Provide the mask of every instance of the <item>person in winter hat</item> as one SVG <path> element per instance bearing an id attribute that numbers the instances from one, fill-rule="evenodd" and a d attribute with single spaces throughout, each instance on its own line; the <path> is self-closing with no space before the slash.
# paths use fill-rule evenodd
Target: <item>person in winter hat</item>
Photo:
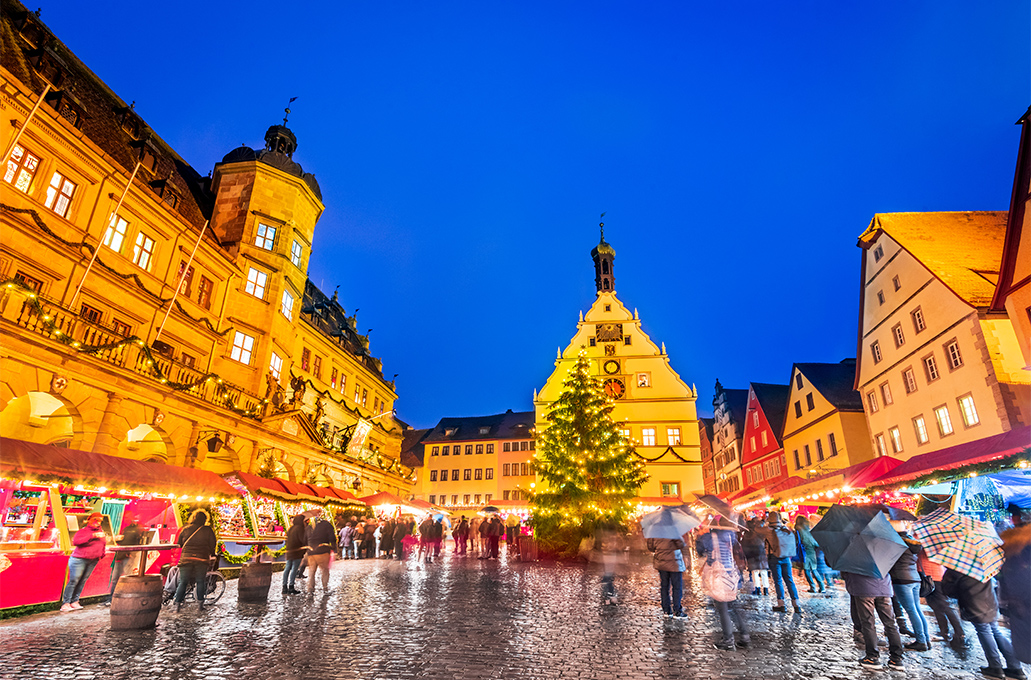
<path id="1" fill-rule="evenodd" d="M 683 573 L 686 569 L 683 553 L 686 544 L 680 539 L 662 539 L 648 538 L 647 543 L 647 549 L 653 553 L 653 567 L 659 572 L 661 603 L 664 615 L 678 618 L 686 618 L 682 610 L 683 580 Z"/>
<path id="2" fill-rule="evenodd" d="M 786 612 L 785 599 L 785 586 L 792 601 L 793 607 L 796 613 L 801 613 L 797 588 L 793 579 L 791 559 L 796 553 L 796 541 L 794 533 L 783 523 L 780 513 L 771 511 L 768 516 L 769 525 L 765 534 L 768 552 L 768 560 L 773 577 L 777 596 L 777 603 L 773 610 L 779 612 Z"/>
<path id="3" fill-rule="evenodd" d="M 86 582 L 106 551 L 106 535 L 102 528 L 103 514 L 95 512 L 89 516 L 85 525 L 75 533 L 72 539 L 74 549 L 68 563 L 67 580 L 62 596 L 62 613 L 82 609 L 79 599 Z"/>

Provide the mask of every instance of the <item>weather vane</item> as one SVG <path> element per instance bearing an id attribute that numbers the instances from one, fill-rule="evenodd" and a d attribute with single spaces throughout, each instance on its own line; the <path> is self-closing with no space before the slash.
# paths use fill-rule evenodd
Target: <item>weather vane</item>
<path id="1" fill-rule="evenodd" d="M 601 240 L 603 243 L 604 239 L 604 223 L 602 220 L 599 224 L 601 231 Z M 600 219 L 604 220 L 603 219 L 605 215 L 607 211 L 602 213 L 601 212 Z"/>
<path id="2" fill-rule="evenodd" d="M 283 121 L 285 127 L 288 121 L 288 117 L 292 110 L 289 108 L 289 104 L 292 104 L 298 97 L 292 97 L 288 103 L 288 107 L 284 109 L 286 116 L 285 114 Z"/>

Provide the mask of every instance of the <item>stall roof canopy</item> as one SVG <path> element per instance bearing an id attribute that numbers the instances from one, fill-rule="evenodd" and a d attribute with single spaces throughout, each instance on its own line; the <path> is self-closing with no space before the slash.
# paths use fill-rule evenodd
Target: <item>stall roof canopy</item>
<path id="1" fill-rule="evenodd" d="M 401 505 L 406 503 L 392 493 L 384 491 L 368 496 L 357 499 L 370 507 L 374 506 L 387 504 L 390 505 Z"/>
<path id="2" fill-rule="evenodd" d="M 936 472 L 943 472 L 970 465 L 989 462 L 1010 456 L 1031 447 L 1031 426 L 1014 429 L 1004 433 L 913 457 L 877 479 L 868 482 L 867 486 L 886 486 L 908 481 L 931 475 Z"/>
<path id="3" fill-rule="evenodd" d="M 315 499 L 330 502 L 359 503 L 354 495 L 347 491 L 333 487 L 320 487 L 309 483 L 300 484 L 277 478 L 270 479 L 239 471 L 226 475 L 226 479 L 234 477 L 250 492 L 254 494 L 270 496 L 286 500 L 293 501 L 300 499 L 309 500 Z"/>
<path id="4" fill-rule="evenodd" d="M 240 496 L 240 492 L 217 475 L 211 472 L 161 463 L 142 461 L 0 437 L 0 476 L 44 482 L 56 482 L 71 486 L 80 485 L 96 488 L 105 487 L 114 490 L 124 489 L 137 492 L 164 494 L 228 497 Z"/>
<path id="5" fill-rule="evenodd" d="M 247 489 L 251 493 L 262 495 L 269 495 L 279 497 L 290 497 L 289 493 L 283 485 L 279 483 L 279 479 L 270 479 L 239 471 L 225 476 L 228 477 L 236 477 Z"/>

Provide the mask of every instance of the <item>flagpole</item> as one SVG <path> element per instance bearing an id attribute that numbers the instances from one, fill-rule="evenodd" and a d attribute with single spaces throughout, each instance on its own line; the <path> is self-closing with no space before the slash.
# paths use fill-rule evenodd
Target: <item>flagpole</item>
<path id="1" fill-rule="evenodd" d="M 154 341 L 157 342 L 160 338 L 167 320 L 181 288 L 181 284 L 183 279 L 187 274 L 192 265 L 196 253 L 208 225 L 210 221 L 206 221 L 198 237 L 188 262 L 177 280 L 175 291 L 166 311 L 165 315 L 156 335 Z"/>
<path id="2" fill-rule="evenodd" d="M 69 304 L 69 308 L 74 311 L 75 305 L 85 281 L 89 273 L 99 254 L 103 241 L 103 236 L 95 248 L 91 259 L 79 283 L 75 293 Z M 110 228 L 117 218 L 119 211 L 137 173 L 141 165 L 141 161 L 137 160 L 135 167 L 118 201 L 108 225 L 105 229 Z"/>
<path id="3" fill-rule="evenodd" d="M 4 153 L 3 162 L 6 162 L 10 154 L 19 141 L 24 131 L 29 125 L 34 118 L 47 93 L 51 90 L 51 85 L 48 83 L 34 105 L 24 123 L 19 127 L 15 136 Z"/>

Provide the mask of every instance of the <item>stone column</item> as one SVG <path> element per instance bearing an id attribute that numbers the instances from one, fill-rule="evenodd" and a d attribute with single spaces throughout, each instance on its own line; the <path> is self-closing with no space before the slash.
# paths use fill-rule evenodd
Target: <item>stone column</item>
<path id="1" fill-rule="evenodd" d="M 191 467 L 192 459 L 190 452 L 190 448 L 194 446 L 200 435 L 200 426 L 198 422 L 194 421 L 190 421 L 191 426 L 191 430 L 188 441 L 185 444 L 185 446 L 177 447 L 175 455 L 174 464 L 183 467 Z"/>
<path id="2" fill-rule="evenodd" d="M 108 401 L 101 419 L 92 452 L 110 455 L 116 454 L 119 441 L 118 434 L 115 430 L 115 415 L 123 399 L 122 395 L 112 392 L 108 395 Z"/>

